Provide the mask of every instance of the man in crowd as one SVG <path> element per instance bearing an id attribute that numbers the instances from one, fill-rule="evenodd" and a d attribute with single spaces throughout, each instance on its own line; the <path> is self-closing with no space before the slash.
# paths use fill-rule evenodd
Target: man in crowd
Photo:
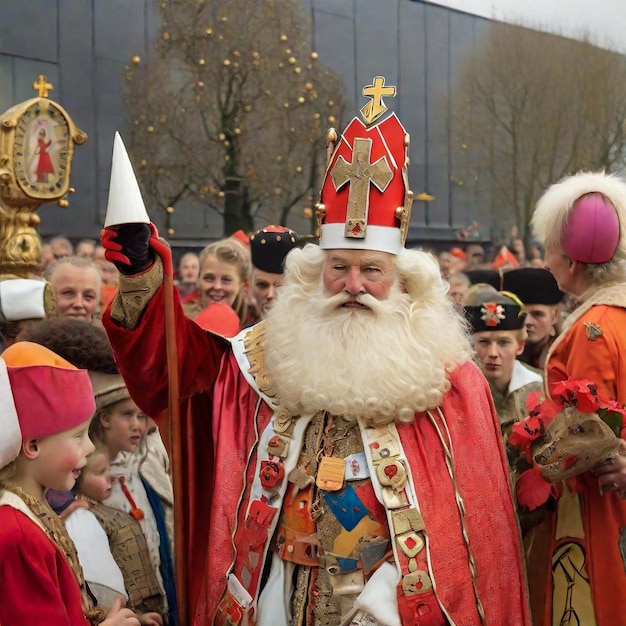
<path id="1" fill-rule="evenodd" d="M 300 241 L 299 235 L 294 231 L 285 227 L 272 225 L 259 230 L 250 236 L 251 269 L 249 294 L 250 298 L 256 309 L 256 321 L 263 319 L 266 315 L 268 308 L 273 302 L 276 296 L 277 290 L 283 279 L 285 258 L 289 251 L 298 245 Z"/>
<path id="2" fill-rule="evenodd" d="M 470 278 L 464 272 L 457 272 L 459 273 L 450 274 L 446 279 L 449 284 L 449 290 L 448 295 L 454 303 L 459 309 L 462 309 L 466 297 L 471 286 Z"/>
<path id="3" fill-rule="evenodd" d="M 468 244 L 465 251 L 467 255 L 467 262 L 464 270 L 467 271 L 482 268 L 485 262 L 485 251 L 482 245 L 476 243 Z"/>
<path id="4" fill-rule="evenodd" d="M 57 316 L 62 317 L 71 317 L 91 322 L 99 316 L 101 279 L 97 266 L 91 259 L 85 257 L 71 256 L 64 257 L 48 268 L 46 275 L 47 280 L 51 283 L 56 293 L 57 305 Z"/>
<path id="5" fill-rule="evenodd" d="M 180 360 L 181 398 L 190 398 L 194 412 L 184 431 L 186 470 L 201 467 L 205 472 L 183 497 L 192 505 L 187 521 L 192 584 L 204 577 L 201 588 L 192 591 L 196 625 L 255 623 L 260 626 L 309 623 L 373 625 L 525 625 L 529 623 L 521 552 L 500 431 L 484 377 L 472 362 L 465 329 L 447 294 L 435 258 L 422 251 L 404 249 L 412 196 L 406 185 L 408 135 L 394 114 L 376 123 L 362 109 L 367 125 L 354 118 L 330 158 L 318 208 L 321 219 L 320 243 L 288 253 L 284 283 L 264 322 L 242 332 L 231 344 L 199 328 L 175 306 L 175 330 Z M 120 289 L 104 321 L 132 396 L 148 414 L 157 415 L 167 405 L 162 276 L 171 269 L 171 254 L 152 225 L 132 223 L 102 231 L 108 257 L 121 269 Z M 195 449 L 191 428 L 213 433 L 209 449 Z M 196 556 L 208 544 L 206 563 Z M 205 486 L 213 478 L 213 493 Z"/>
<path id="6" fill-rule="evenodd" d="M 86 238 L 87 239 L 82 239 L 76 244 L 75 255 L 81 257 L 85 257 L 91 259 L 95 259 L 96 241 L 92 239 Z"/>
<path id="7" fill-rule="evenodd" d="M 549 350 L 558 334 L 557 327 L 561 308 L 560 304 L 564 296 L 552 274 L 546 268 L 530 267 L 523 267 L 505 272 L 503 276 L 503 286 L 504 290 L 515 294 L 525 304 L 527 340 L 523 351 L 519 356 L 519 360 L 535 368 L 543 370 Z"/>
<path id="8" fill-rule="evenodd" d="M 74 251 L 73 245 L 66 237 L 60 236 L 52 237 L 49 242 L 51 255 L 54 261 L 52 262 L 56 262 L 62 258 L 73 255 Z"/>
<path id="9" fill-rule="evenodd" d="M 183 298 L 195 290 L 198 284 L 199 266 L 199 258 L 197 254 L 193 252 L 187 252 L 180 257 L 177 285 L 177 289 L 180 297 Z"/>

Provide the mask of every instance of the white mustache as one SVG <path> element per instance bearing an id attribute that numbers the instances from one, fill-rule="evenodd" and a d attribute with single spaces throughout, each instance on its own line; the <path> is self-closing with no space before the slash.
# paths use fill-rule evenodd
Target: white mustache
<path id="1" fill-rule="evenodd" d="M 357 303 L 371 310 L 376 313 L 380 312 L 384 307 L 379 300 L 369 294 L 358 294 L 354 295 L 344 291 L 331 296 L 324 295 L 319 299 L 320 312 L 325 315 L 331 314 L 344 305 L 351 302 Z"/>

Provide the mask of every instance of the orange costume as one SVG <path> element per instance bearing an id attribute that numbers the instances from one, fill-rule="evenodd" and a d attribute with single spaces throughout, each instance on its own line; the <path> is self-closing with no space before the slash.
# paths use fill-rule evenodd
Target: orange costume
<path id="1" fill-rule="evenodd" d="M 588 472 L 578 478 L 578 495 L 564 486 L 555 508 L 542 525 L 525 537 L 526 544 L 533 546 L 527 557 L 531 602 L 536 624 L 558 624 L 568 618 L 579 624 L 605 626 L 626 626 L 626 613 L 617 607 L 623 607 L 626 588 L 626 502 L 617 490 L 600 494 L 596 477 Z M 593 292 L 566 320 L 566 328 L 553 344 L 546 367 L 548 389 L 569 377 L 578 380 L 589 379 L 597 385 L 600 396 L 626 404 L 626 284 L 612 284 Z"/>

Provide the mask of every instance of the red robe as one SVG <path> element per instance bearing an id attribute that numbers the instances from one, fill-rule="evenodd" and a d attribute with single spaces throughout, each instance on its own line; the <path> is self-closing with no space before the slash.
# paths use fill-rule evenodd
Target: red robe
<path id="1" fill-rule="evenodd" d="M 195 626 L 210 624 L 226 586 L 226 575 L 235 555 L 231 538 L 246 506 L 256 467 L 257 441 L 273 414 L 267 403 L 261 402 L 255 390 L 248 384 L 226 342 L 202 330 L 176 307 L 176 329 L 180 368 L 181 396 L 195 405 L 185 429 L 187 467 L 195 470 L 195 480 L 188 483 L 189 493 L 185 496 L 191 540 L 188 554 L 197 557 L 188 573 L 194 588 L 203 576 L 196 612 Z M 474 365 L 468 362 L 451 376 L 452 388 L 442 405 L 451 433 L 456 463 L 456 479 L 466 507 L 465 522 L 476 566 L 478 589 L 490 626 L 517 626 L 529 624 L 519 533 L 511 499 L 509 476 L 498 423 L 485 380 Z M 397 424 L 410 466 L 430 539 L 433 568 L 441 600 L 457 625 L 480 625 L 470 578 L 470 570 L 452 485 L 439 442 L 431 423 L 419 414 L 412 424 Z M 167 402 L 167 384 L 161 289 L 151 300 L 137 329 L 130 332 L 112 322 L 107 311 L 104 321 L 132 397 L 148 414 L 157 415 Z M 204 534 L 208 532 L 208 560 L 202 572 L 196 568 L 207 544 Z M 214 464 L 210 456 L 215 449 Z"/>
<path id="2" fill-rule="evenodd" d="M 53 141 L 46 141 L 42 139 L 38 139 L 38 150 L 37 154 L 39 155 L 38 161 L 35 172 L 36 173 L 38 182 L 47 182 L 47 174 L 54 174 L 54 169 L 51 158 L 48 152 L 48 149 Z"/>
<path id="3" fill-rule="evenodd" d="M 75 576 L 67 561 L 57 546 L 38 525 L 25 514 L 9 505 L 0 505 L 0 625 L 5 626 L 90 626 L 83 614 L 80 589 Z"/>

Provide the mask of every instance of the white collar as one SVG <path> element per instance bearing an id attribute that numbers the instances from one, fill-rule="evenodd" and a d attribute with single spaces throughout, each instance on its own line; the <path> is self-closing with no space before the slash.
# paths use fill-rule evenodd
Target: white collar
<path id="1" fill-rule="evenodd" d="M 539 374 L 526 367 L 518 360 L 515 360 L 511 380 L 508 386 L 508 393 L 511 393 L 531 383 L 538 382 L 543 383 L 543 377 Z"/>

